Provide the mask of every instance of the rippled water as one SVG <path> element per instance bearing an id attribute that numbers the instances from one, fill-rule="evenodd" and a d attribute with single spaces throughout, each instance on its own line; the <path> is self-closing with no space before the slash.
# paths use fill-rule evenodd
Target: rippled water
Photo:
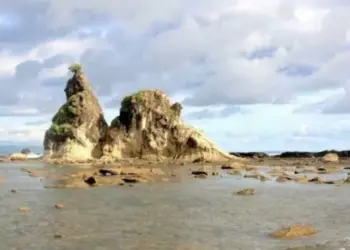
<path id="1" fill-rule="evenodd" d="M 131 187 L 96 188 L 79 190 L 65 189 L 43 189 L 43 183 L 37 178 L 33 178 L 20 171 L 20 167 L 36 168 L 44 165 L 13 164 L 9 165 L 1 164 L 0 174 L 3 178 L 0 194 L 1 199 L 0 214 L 0 249 L 43 249 L 47 250 L 66 249 L 78 250 L 129 249 L 155 250 L 162 249 L 237 249 L 248 250 L 252 249 L 273 250 L 300 247 L 294 249 L 350 249 L 350 242 L 345 238 L 350 237 L 350 221 L 349 210 L 350 206 L 349 191 L 350 186 L 346 185 L 338 186 L 328 185 L 262 182 L 230 176 L 222 178 L 214 177 L 204 180 L 190 180 L 179 183 L 142 184 Z M 267 236 L 272 230 L 295 223 L 305 223 L 314 225 L 319 231 L 316 236 L 301 240 L 276 240 Z M 247 197 L 233 196 L 231 191 L 252 186 L 257 192 L 256 196 Z M 22 213 L 17 210 L 22 206 L 30 207 L 30 212 Z M 63 203 L 66 208 L 59 210 L 52 207 L 57 203 Z M 62 239 L 54 239 L 55 234 L 63 235 Z M 17 189 L 18 193 L 11 193 L 9 189 Z"/>

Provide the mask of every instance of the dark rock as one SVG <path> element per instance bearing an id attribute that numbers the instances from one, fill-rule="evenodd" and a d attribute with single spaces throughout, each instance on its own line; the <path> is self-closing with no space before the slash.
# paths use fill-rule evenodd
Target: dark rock
<path id="1" fill-rule="evenodd" d="M 194 170 L 196 171 L 192 171 L 191 174 L 194 175 L 207 175 L 209 174 L 205 171 L 201 170 Z"/>
<path id="2" fill-rule="evenodd" d="M 31 150 L 29 148 L 25 148 L 21 150 L 22 155 L 23 154 L 27 154 L 26 155 L 31 153 Z"/>
<path id="3" fill-rule="evenodd" d="M 100 168 L 99 173 L 104 176 L 109 176 L 118 175 L 118 172 L 114 171 L 115 170 L 105 169 L 101 169 Z"/>
<path id="4" fill-rule="evenodd" d="M 263 158 L 267 158 L 271 157 L 266 153 L 262 152 L 230 152 L 231 155 L 239 157 L 248 158 L 252 158 L 256 159 Z"/>
<path id="5" fill-rule="evenodd" d="M 132 177 L 126 177 L 122 179 L 125 183 L 137 183 L 140 181 L 136 178 Z"/>
<path id="6" fill-rule="evenodd" d="M 91 176 L 92 177 L 88 177 L 88 178 L 84 180 L 84 182 L 91 186 L 95 185 L 97 183 L 95 178 Z"/>
<path id="7" fill-rule="evenodd" d="M 234 192 L 234 194 L 244 196 L 250 196 L 255 194 L 255 190 L 251 188 L 245 188 L 247 189 L 243 189 L 236 192 Z"/>

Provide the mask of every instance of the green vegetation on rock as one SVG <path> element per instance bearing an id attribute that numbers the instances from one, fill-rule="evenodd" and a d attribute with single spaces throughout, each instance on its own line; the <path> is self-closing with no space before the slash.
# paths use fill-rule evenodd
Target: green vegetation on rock
<path id="1" fill-rule="evenodd" d="M 52 122 L 58 124 L 71 123 L 73 118 L 74 119 L 77 115 L 78 117 L 78 108 L 77 110 L 78 102 L 79 94 L 78 94 L 71 96 L 64 105 L 61 106 L 61 107 L 55 115 L 52 120 Z"/>
<path id="2" fill-rule="evenodd" d="M 82 65 L 78 63 L 74 63 L 70 65 L 68 69 L 70 69 L 68 70 L 75 74 L 80 73 L 82 73 Z"/>
<path id="3" fill-rule="evenodd" d="M 118 116 L 112 120 L 111 125 L 113 127 L 115 127 L 120 126 L 121 122 L 120 121 L 120 117 Z"/>
<path id="4" fill-rule="evenodd" d="M 135 93 L 124 97 L 121 103 L 121 112 L 129 112 L 131 109 L 132 104 L 132 100 L 136 100 L 137 102 L 141 102 L 142 100 L 143 91 L 139 91 Z"/>
<path id="5" fill-rule="evenodd" d="M 59 124 L 53 123 L 50 128 L 49 130 L 52 134 L 57 136 L 70 135 L 73 133 L 73 129 L 72 125 L 68 124 L 69 123 Z"/>

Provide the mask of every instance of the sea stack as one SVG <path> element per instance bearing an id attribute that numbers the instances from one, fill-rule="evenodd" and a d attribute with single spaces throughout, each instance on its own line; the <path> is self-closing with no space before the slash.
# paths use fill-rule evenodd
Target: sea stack
<path id="1" fill-rule="evenodd" d="M 55 158 L 71 160 L 87 160 L 102 157 L 101 142 L 105 138 L 108 128 L 108 126 L 104 118 L 103 112 L 96 97 L 92 91 L 91 87 L 79 64 L 74 64 L 70 68 L 74 75 L 68 81 L 65 89 L 66 99 L 66 103 L 62 105 L 52 119 L 52 125 L 46 132 L 44 140 L 44 159 L 55 159 Z"/>
<path id="2" fill-rule="evenodd" d="M 138 158 L 150 160 L 163 160 L 168 159 L 186 161 L 192 161 L 198 159 L 213 161 L 224 161 L 236 158 L 218 149 L 216 145 L 205 137 L 201 131 L 184 123 L 181 117 L 182 105 L 179 103 L 172 103 L 167 95 L 161 91 L 156 89 L 150 89 L 137 92 L 124 98 L 122 102 L 119 114 L 112 122 L 103 146 L 103 156 L 111 159 Z"/>

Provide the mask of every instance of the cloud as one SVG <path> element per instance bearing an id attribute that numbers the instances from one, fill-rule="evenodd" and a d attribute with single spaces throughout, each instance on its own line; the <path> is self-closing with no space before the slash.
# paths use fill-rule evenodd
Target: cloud
<path id="1" fill-rule="evenodd" d="M 189 2 L 184 0 L 114 1 L 109 0 L 89 1 L 18 0 L 0 2 L 0 87 L 0 114 L 15 123 L 17 128 L 8 128 L 0 121 L 0 126 L 8 130 L 30 130 L 30 138 L 41 138 L 45 128 L 27 124 L 26 119 L 45 120 L 54 113 L 65 100 L 63 90 L 69 75 L 67 69 L 70 62 L 81 62 L 95 92 L 108 114 L 115 114 L 123 97 L 140 89 L 158 88 L 173 96 L 182 96 L 186 118 L 202 127 L 223 145 L 235 144 L 234 140 L 227 141 L 225 133 L 242 138 L 238 145 L 265 145 L 275 143 L 276 147 L 287 147 L 293 145 L 299 126 L 306 123 L 314 132 L 315 124 L 309 122 L 306 113 L 320 116 L 318 123 L 329 122 L 341 113 L 345 115 L 350 105 L 346 85 L 350 77 L 348 67 L 350 56 L 349 1 L 343 0 L 194 0 Z M 234 125 L 219 133 L 216 128 L 227 117 L 226 123 Z M 343 93 L 335 96 L 323 95 L 324 91 L 332 93 L 343 89 Z M 18 139 L 14 132 L 4 137 Z M 228 107 L 220 110 L 212 107 Z M 307 143 L 313 144 L 308 136 Z M 325 127 L 322 134 L 327 134 Z"/>
<path id="2" fill-rule="evenodd" d="M 241 107 L 235 106 L 225 106 L 227 107 L 212 108 L 214 107 L 209 108 L 205 108 L 200 110 L 194 111 L 185 112 L 184 118 L 190 120 L 215 119 L 219 119 L 221 118 L 230 116 L 239 113 L 243 113 L 248 112 L 250 111 L 245 110 Z"/>

